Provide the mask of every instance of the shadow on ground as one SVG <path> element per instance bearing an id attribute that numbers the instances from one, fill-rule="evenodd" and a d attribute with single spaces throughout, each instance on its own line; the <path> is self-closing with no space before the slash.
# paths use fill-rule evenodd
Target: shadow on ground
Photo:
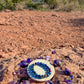
<path id="1" fill-rule="evenodd" d="M 74 24 L 73 25 L 73 26 L 78 27 L 78 26 L 83 27 L 84 25 L 84 18 L 80 18 L 78 19 L 70 19 L 70 23 Z M 84 31 L 84 29 L 81 30 Z"/>
<path id="2" fill-rule="evenodd" d="M 0 81 L 4 80 L 3 79 L 3 69 L 2 71 L 3 65 L 0 65 Z"/>
<path id="3" fill-rule="evenodd" d="M 4 71 L 7 70 L 8 66 L 5 67 L 3 67 L 4 62 L 6 62 L 7 60 L 4 60 L 0 62 L 0 82 L 3 81 L 3 77 L 4 77 Z M 3 62 L 3 61 L 5 61 Z"/>

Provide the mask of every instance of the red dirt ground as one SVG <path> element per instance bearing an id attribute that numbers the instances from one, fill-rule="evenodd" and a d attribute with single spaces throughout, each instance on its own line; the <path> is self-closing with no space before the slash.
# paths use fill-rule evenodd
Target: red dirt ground
<path id="1" fill-rule="evenodd" d="M 34 51 L 36 56 L 36 51 L 41 51 L 49 49 L 53 49 L 65 47 L 69 47 L 73 48 L 80 47 L 84 48 L 84 12 L 73 12 L 69 13 L 63 12 L 46 12 L 34 11 L 24 10 L 22 11 L 13 11 L 15 12 L 8 11 L 4 11 L 0 12 L 0 54 L 5 58 L 1 58 L 0 61 L 4 61 L 3 67 L 0 70 L 0 71 L 5 70 L 6 70 L 7 67 L 12 64 L 13 65 L 11 62 L 14 62 L 13 57 L 16 56 L 18 58 L 21 54 L 22 58 L 20 58 L 18 62 L 22 60 L 23 58 L 27 58 L 28 53 L 33 53 Z M 11 76 L 10 73 L 7 73 L 6 76 L 4 76 L 4 79 L 2 83 L 0 84 L 5 84 L 9 82 L 7 81 L 5 77 L 7 77 L 9 74 L 12 78 L 12 74 Z M 12 60 L 7 65 L 4 60 L 8 60 L 8 59 Z M 84 84 L 82 83 L 84 82 L 80 83 L 78 84 Z M 13 79 L 8 80 L 10 81 Z M 76 84 L 78 83 L 73 83 Z M 12 71 L 14 71 L 13 69 Z"/>

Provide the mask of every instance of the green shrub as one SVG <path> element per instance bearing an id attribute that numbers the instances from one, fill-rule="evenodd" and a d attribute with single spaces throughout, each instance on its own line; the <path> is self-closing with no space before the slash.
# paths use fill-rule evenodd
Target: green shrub
<path id="1" fill-rule="evenodd" d="M 41 8 L 42 8 L 43 3 L 36 3 L 35 1 L 35 4 L 32 0 L 28 0 L 28 2 L 26 2 L 27 7 L 30 9 L 37 9 L 37 10 Z"/>
<path id="2" fill-rule="evenodd" d="M 52 9 L 56 8 L 57 6 L 57 1 L 55 0 L 44 0 L 45 3 L 48 4 L 49 8 Z"/>
<path id="3" fill-rule="evenodd" d="M 25 8 L 32 9 L 40 10 L 44 10 L 48 9 L 49 10 L 53 9 L 56 10 L 54 9 L 59 10 L 67 11 L 76 10 L 84 10 L 84 0 L 44 0 L 40 2 L 39 0 L 39 2 L 35 0 L 36 1 L 30 0 L 0 0 L 0 10 L 6 9 L 15 10 L 20 10 L 21 8 L 21 10 Z"/>
<path id="4" fill-rule="evenodd" d="M 0 4 L 0 10 L 7 9 L 14 10 L 15 8 L 13 3 L 9 0 L 4 0 L 6 1 L 1 1 Z"/>
<path id="5" fill-rule="evenodd" d="M 26 1 L 24 0 L 12 0 L 13 3 L 19 3 L 23 1 Z"/>
<path id="6" fill-rule="evenodd" d="M 79 5 L 84 5 L 84 0 L 78 0 Z"/>

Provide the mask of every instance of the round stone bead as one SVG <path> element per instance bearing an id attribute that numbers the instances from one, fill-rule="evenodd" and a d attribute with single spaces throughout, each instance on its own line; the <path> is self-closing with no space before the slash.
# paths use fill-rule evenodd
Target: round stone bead
<path id="1" fill-rule="evenodd" d="M 24 68 L 28 66 L 26 63 L 22 63 L 21 62 L 20 67 Z"/>
<path id="2" fill-rule="evenodd" d="M 52 51 L 52 54 L 55 54 L 56 52 L 57 51 Z"/>
<path id="3" fill-rule="evenodd" d="M 25 59 L 20 62 L 22 63 L 28 63 L 26 61 L 28 60 Z"/>
<path id="4" fill-rule="evenodd" d="M 27 63 L 31 63 L 32 59 L 30 58 L 28 58 L 27 61 Z"/>
<path id="5" fill-rule="evenodd" d="M 66 82 L 68 84 L 72 84 L 74 83 L 70 80 L 64 80 L 64 82 Z"/>
<path id="6" fill-rule="evenodd" d="M 70 79 L 73 79 L 73 75 L 69 76 L 72 78 Z"/>
<path id="7" fill-rule="evenodd" d="M 64 74 L 70 76 L 71 76 L 71 72 L 66 68 L 65 69 Z"/>

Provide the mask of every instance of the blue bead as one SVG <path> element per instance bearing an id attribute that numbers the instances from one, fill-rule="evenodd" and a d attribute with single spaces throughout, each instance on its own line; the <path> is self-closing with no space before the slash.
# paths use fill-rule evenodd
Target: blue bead
<path id="1" fill-rule="evenodd" d="M 71 73 L 66 67 L 64 73 L 65 75 L 69 75 L 70 77 Z"/>
<path id="2" fill-rule="evenodd" d="M 22 60 L 21 63 L 27 63 L 27 61 L 26 60 Z"/>
<path id="3" fill-rule="evenodd" d="M 54 64 L 56 65 L 57 64 L 57 60 L 54 60 Z"/>
<path id="4" fill-rule="evenodd" d="M 73 75 L 69 76 L 72 78 L 70 79 L 73 79 Z"/>
<path id="5" fill-rule="evenodd" d="M 43 59 L 43 57 L 40 57 L 40 59 Z"/>
<path id="6" fill-rule="evenodd" d="M 70 80 L 64 80 L 64 82 L 66 82 L 68 84 L 72 84 L 74 83 Z"/>
<path id="7" fill-rule="evenodd" d="M 47 81 L 47 83 L 45 84 L 55 84 L 51 81 Z"/>
<path id="8" fill-rule="evenodd" d="M 38 75 L 39 78 L 42 78 L 40 77 L 42 76 Z"/>

